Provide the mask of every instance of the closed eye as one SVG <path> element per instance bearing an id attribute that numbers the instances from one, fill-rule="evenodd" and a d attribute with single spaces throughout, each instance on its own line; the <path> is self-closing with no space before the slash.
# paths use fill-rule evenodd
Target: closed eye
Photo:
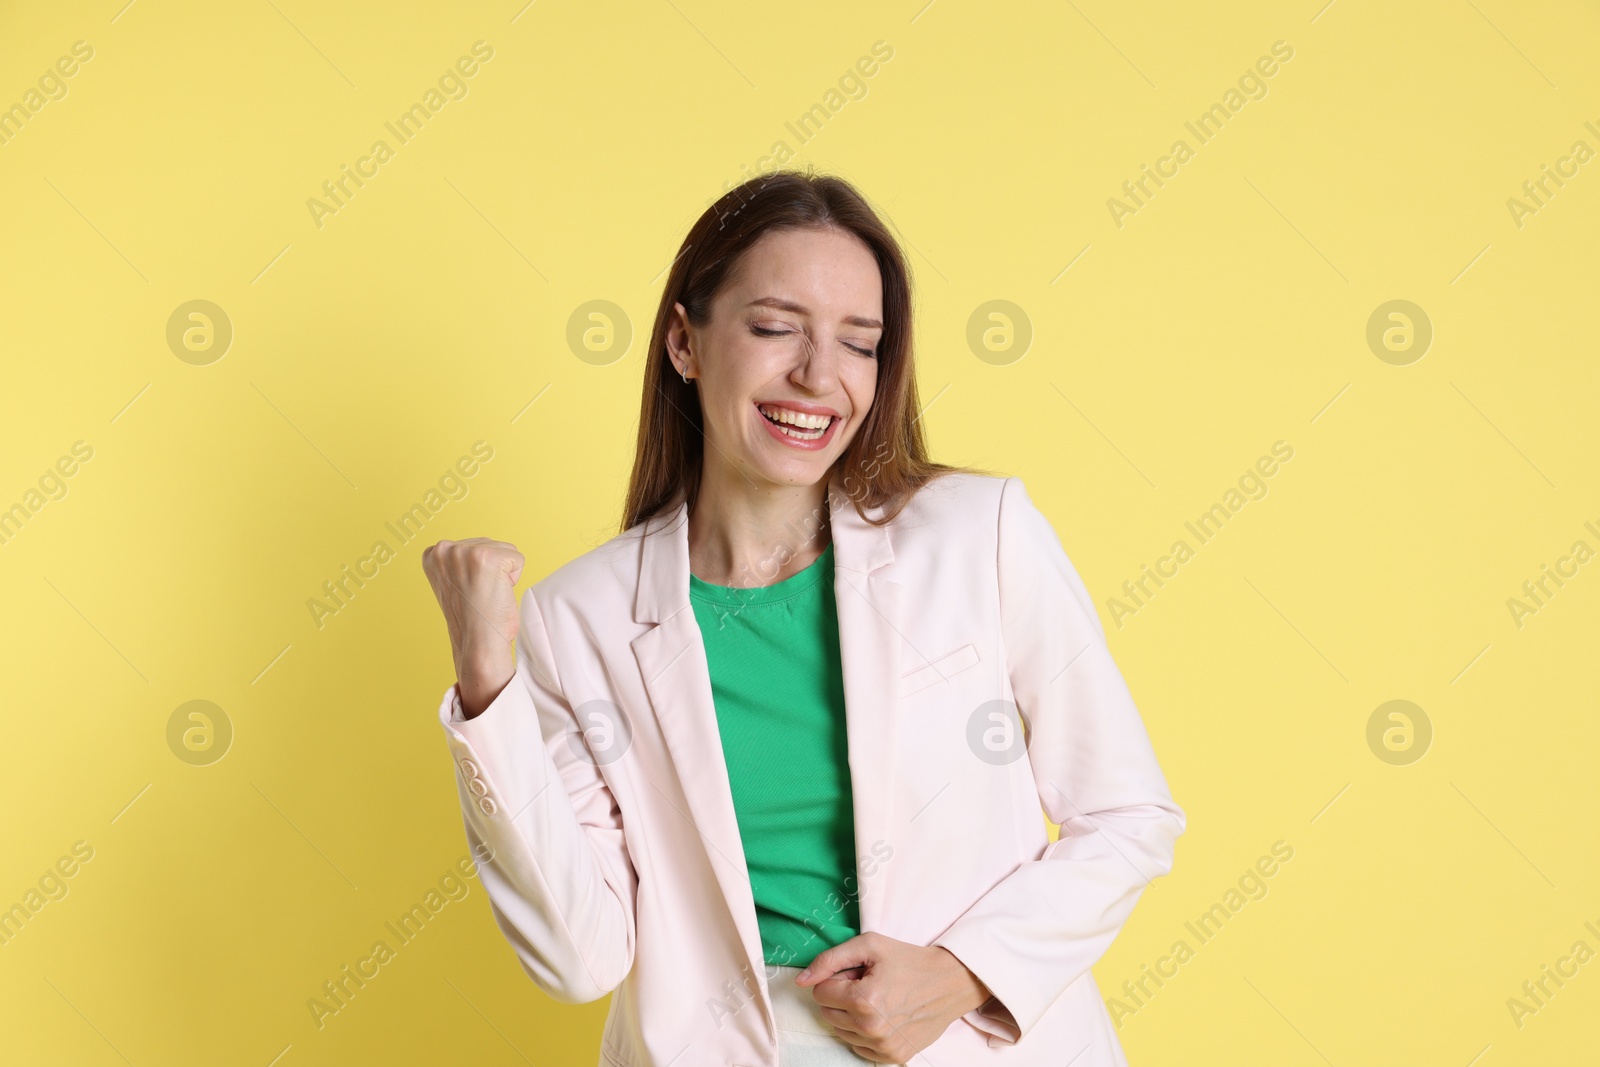
<path id="1" fill-rule="evenodd" d="M 750 328 L 756 335 L 764 337 L 779 337 L 797 334 L 800 331 L 788 330 L 776 330 L 752 324 Z M 872 349 L 865 348 L 846 342 L 841 342 L 853 351 L 864 356 L 875 358 L 876 352 Z"/>

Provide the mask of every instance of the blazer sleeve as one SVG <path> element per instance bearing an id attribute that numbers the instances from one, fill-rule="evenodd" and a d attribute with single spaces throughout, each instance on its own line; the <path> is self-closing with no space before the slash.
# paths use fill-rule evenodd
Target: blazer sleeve
<path id="1" fill-rule="evenodd" d="M 462 714 L 457 684 L 446 691 L 438 713 L 455 766 L 466 832 L 474 852 L 490 856 L 478 866 L 494 918 L 532 980 L 551 997 L 566 1003 L 590 1003 L 617 988 L 630 970 L 634 959 L 637 875 L 625 844 L 620 811 L 561 689 L 542 615 L 530 586 L 522 596 L 514 678 L 482 713 L 467 721 Z"/>
<path id="2" fill-rule="evenodd" d="M 1058 997 L 1104 955 L 1150 880 L 1171 870 L 1176 839 L 1185 831 L 1186 815 L 1173 800 L 1132 697 L 1110 653 L 1095 605 L 1047 518 L 1035 506 L 1018 478 L 1004 480 L 998 518 L 998 581 L 1007 670 L 1027 738 L 1027 757 L 1044 811 L 1060 828 L 1059 839 L 994 885 L 932 943 L 950 950 L 990 989 L 993 999 L 962 1018 L 991 1036 L 990 1044 L 1013 1043 L 1026 1035 Z"/>

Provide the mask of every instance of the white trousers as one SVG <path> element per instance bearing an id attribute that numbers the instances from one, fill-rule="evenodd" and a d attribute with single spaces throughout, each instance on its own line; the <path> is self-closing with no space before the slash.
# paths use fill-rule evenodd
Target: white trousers
<path id="1" fill-rule="evenodd" d="M 777 1030 L 780 1067 L 858 1067 L 876 1062 L 861 1057 L 835 1033 L 813 998 L 811 988 L 796 986 L 793 981 L 803 968 L 768 965 L 767 970 L 777 972 L 769 977 L 768 984 L 773 1003 Z"/>

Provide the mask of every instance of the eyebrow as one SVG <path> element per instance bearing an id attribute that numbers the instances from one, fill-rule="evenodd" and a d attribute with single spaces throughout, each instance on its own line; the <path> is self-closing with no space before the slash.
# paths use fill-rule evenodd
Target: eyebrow
<path id="1" fill-rule="evenodd" d="M 765 306 L 805 315 L 811 314 L 811 310 L 795 302 L 776 297 L 763 297 L 750 302 L 750 306 Z M 848 324 L 865 328 L 883 329 L 883 323 L 879 320 L 861 316 L 845 316 L 842 321 Z"/>

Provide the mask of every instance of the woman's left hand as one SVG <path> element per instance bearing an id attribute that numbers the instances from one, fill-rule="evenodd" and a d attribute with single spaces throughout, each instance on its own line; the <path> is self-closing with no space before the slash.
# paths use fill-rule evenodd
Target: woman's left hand
<path id="1" fill-rule="evenodd" d="M 877 1063 L 902 1064 L 939 1038 L 952 1022 L 989 1000 L 990 992 L 952 953 L 941 947 L 920 947 L 869 931 L 818 954 L 796 983 L 810 987 L 823 1016 L 858 1055 Z"/>

